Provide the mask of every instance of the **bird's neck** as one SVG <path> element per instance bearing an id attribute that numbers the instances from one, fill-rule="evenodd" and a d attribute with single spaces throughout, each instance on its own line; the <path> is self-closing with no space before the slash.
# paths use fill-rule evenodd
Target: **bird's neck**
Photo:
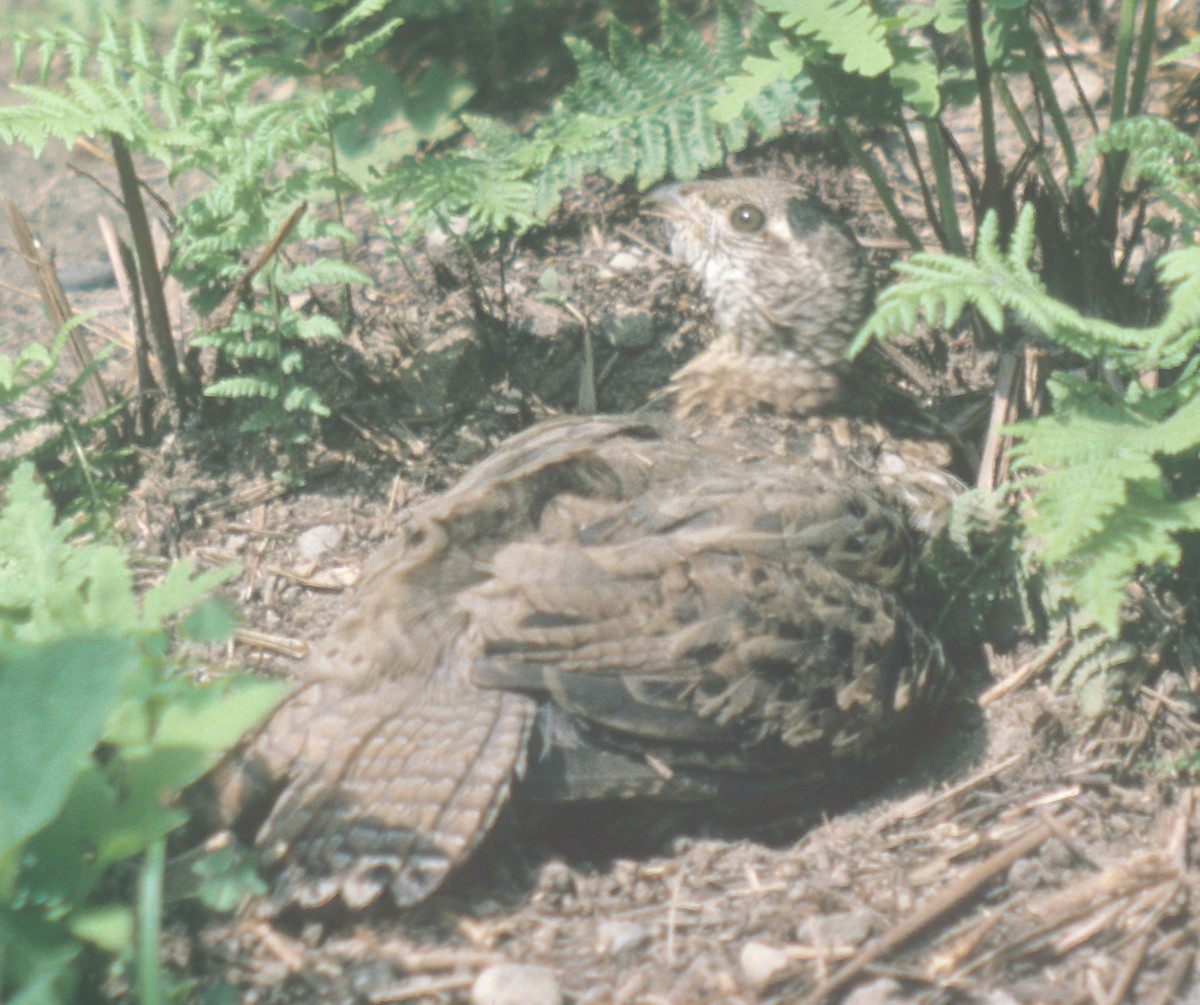
<path id="1" fill-rule="evenodd" d="M 834 358 L 784 347 L 772 352 L 747 353 L 731 342 L 720 338 L 677 372 L 669 386 L 675 415 L 685 417 L 700 414 L 737 414 L 766 410 L 780 415 L 849 414 L 872 414 L 877 403 L 873 383 L 865 373 L 863 364 L 848 361 L 841 354 Z"/>

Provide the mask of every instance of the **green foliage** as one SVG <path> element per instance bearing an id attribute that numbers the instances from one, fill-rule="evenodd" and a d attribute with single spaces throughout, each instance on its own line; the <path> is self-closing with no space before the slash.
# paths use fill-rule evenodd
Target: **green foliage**
<path id="1" fill-rule="evenodd" d="M 951 646 L 976 647 L 982 639 L 1000 647 L 1010 640 L 1016 630 L 1034 630 L 1042 620 L 1035 574 L 1025 567 L 1019 546 L 1023 526 L 1005 489 L 988 492 L 976 489 L 964 492 L 954 500 L 941 531 L 932 540 L 921 563 L 923 606 L 937 614 L 931 626 L 943 642 Z"/>
<path id="2" fill-rule="evenodd" d="M 14 471 L 0 519 L 0 779 L 0 993 L 5 999 L 71 1003 L 85 963 L 102 953 L 130 959 L 135 929 L 155 929 L 157 919 L 136 915 L 113 881 L 113 868 L 156 846 L 187 818 L 172 796 L 197 778 L 279 699 L 279 685 L 248 676 L 233 676 L 198 684 L 172 654 L 172 640 L 194 631 L 209 639 L 223 618 L 206 598 L 227 572 L 197 574 L 188 561 L 173 565 L 159 585 L 136 597 L 131 573 L 117 547 L 99 543 L 73 544 L 71 526 L 54 522 L 54 508 L 35 481 L 29 464 Z M 140 971 L 157 970 L 156 961 L 141 960 Z"/>
<path id="3" fill-rule="evenodd" d="M 1167 216 L 1157 216 L 1150 225 L 1163 234 L 1178 229 L 1189 244 L 1194 243 L 1196 232 L 1200 227 L 1200 209 L 1195 198 L 1200 188 L 1200 146 L 1195 137 L 1179 130 L 1167 120 L 1154 116 L 1136 116 L 1119 121 L 1101 132 L 1090 142 L 1071 178 L 1072 186 L 1083 186 L 1089 170 L 1101 155 L 1127 154 L 1125 174 L 1128 183 L 1143 182 L 1174 217 L 1169 223 Z"/>
<path id="4" fill-rule="evenodd" d="M 93 375 L 94 365 L 64 383 L 60 377 L 59 363 L 69 332 L 87 319 L 79 318 L 59 332 L 50 348 L 33 341 L 14 353 L 0 352 L 0 407 L 10 416 L 0 427 L 0 444 L 7 448 L 0 462 L 0 479 L 7 479 L 19 463 L 26 459 L 34 462 L 43 473 L 59 509 L 70 512 L 80 510 L 97 516 L 111 510 L 124 492 L 130 451 L 116 443 L 111 433 L 120 405 L 94 415 L 87 414 L 82 402 L 83 385 Z M 26 442 L 31 439 L 37 442 L 31 448 Z"/>
<path id="5" fill-rule="evenodd" d="M 961 100 L 969 100 L 975 92 L 963 89 L 961 76 L 951 68 L 942 71 L 923 33 L 930 29 L 930 10 L 910 5 L 881 15 L 866 0 L 760 0 L 760 7 L 776 17 L 786 36 L 771 45 L 769 59 L 756 55 L 746 58 L 742 74 L 728 80 L 729 90 L 720 98 L 720 116 L 740 115 L 748 103 L 756 100 L 763 85 L 783 78 L 814 89 L 826 114 L 842 118 L 856 117 L 871 123 L 898 122 L 905 104 L 922 116 L 936 116 L 945 102 L 942 83 L 959 84 L 947 92 Z M 935 24 L 957 32 L 961 25 L 949 26 L 944 19 L 933 19 Z"/>
<path id="6" fill-rule="evenodd" d="M 106 18 L 99 43 L 67 30 L 18 34 L 12 42 L 17 69 L 36 51 L 37 68 L 44 79 L 58 62 L 70 68 L 61 84 L 12 85 L 25 102 L 0 109 L 0 138 L 25 141 L 37 151 L 51 135 L 70 143 L 78 135 L 112 134 L 122 137 L 131 149 L 163 163 L 171 180 L 204 178 L 202 190 L 182 207 L 175 221 L 173 272 L 192 293 L 192 303 L 202 315 L 231 300 L 238 304 L 231 319 L 194 340 L 195 345 L 217 349 L 220 379 L 205 390 L 210 396 L 247 398 L 251 407 L 244 428 L 274 430 L 290 443 L 304 442 L 311 433 L 311 417 L 328 414 L 318 391 L 303 380 L 304 361 L 313 341 L 341 337 L 342 324 L 308 311 L 299 293 L 367 282 L 365 274 L 344 260 L 353 236 L 341 220 L 341 199 L 358 187 L 339 167 L 334 131 L 369 108 L 374 89 L 340 85 L 388 40 L 400 20 L 377 18 L 383 0 L 362 0 L 346 9 L 331 1 L 308 5 L 311 18 L 298 18 L 282 6 L 248 6 L 236 0 L 200 0 L 196 20 L 184 23 L 160 54 L 143 25 L 120 26 Z M 304 213 L 277 254 L 247 282 L 247 255 L 269 244 L 292 213 L 307 202 L 326 203 L 333 200 L 336 211 Z M 331 239 L 342 242 L 344 259 L 305 263 L 304 247 Z M 285 78 L 295 83 L 291 94 L 260 102 L 255 95 Z"/>
<path id="7" fill-rule="evenodd" d="M 954 326 L 968 303 L 995 332 L 1005 329 L 1007 311 L 1015 314 L 1030 328 L 1044 334 L 1054 342 L 1090 358 L 1101 357 L 1127 372 L 1180 365 L 1192 351 L 1200 318 L 1200 285 L 1197 281 L 1200 250 L 1187 247 L 1163 256 L 1159 264 L 1160 280 L 1176 288 L 1168 310 L 1160 322 L 1144 329 L 1086 316 L 1074 307 L 1050 296 L 1040 276 L 1030 265 L 1036 233 L 1035 208 L 1027 204 L 1021 211 L 1007 251 L 1001 250 L 997 215 L 989 215 L 982 223 L 973 260 L 935 253 L 917 253 L 894 267 L 905 281 L 881 292 L 874 312 L 857 337 L 850 352 L 858 353 L 871 340 L 913 330 L 922 314 L 931 323 Z"/>
<path id="8" fill-rule="evenodd" d="M 814 3 L 803 0 L 762 0 L 761 5 L 763 9 L 778 16 L 782 28 L 791 30 L 801 37 L 811 37 L 831 55 L 838 57 L 847 73 L 873 77 L 890 69 L 895 62 L 887 43 L 887 30 L 882 19 L 865 0 L 830 0 L 824 3 Z"/>
<path id="9" fill-rule="evenodd" d="M 952 325 L 968 303 L 998 330 L 1008 315 L 1059 345 L 1106 366 L 1110 382 L 1061 373 L 1049 381 L 1054 414 L 1016 424 L 1013 461 L 1032 497 L 1026 509 L 1028 544 L 1067 584 L 1061 598 L 1084 610 L 1109 637 L 1118 636 L 1128 583 L 1138 571 L 1177 567 L 1182 557 L 1178 533 L 1200 528 L 1200 500 L 1180 482 L 1173 458 L 1193 461 L 1200 446 L 1200 371 L 1194 352 L 1200 336 L 1200 249 L 1188 246 L 1160 259 L 1160 279 L 1171 289 L 1168 308 L 1159 323 L 1136 329 L 1089 317 L 1050 297 L 1029 265 L 1034 227 L 1033 208 L 1024 208 L 1007 252 L 1000 251 L 994 217 L 981 229 L 974 261 L 933 254 L 918 255 L 896 268 L 907 279 L 885 291 L 858 341 L 913 329 L 920 318 Z M 1139 373 L 1163 366 L 1182 368 L 1174 381 L 1163 387 L 1145 387 L 1136 378 Z"/>
<path id="10" fill-rule="evenodd" d="M 451 215 L 465 215 L 475 236 L 525 229 L 546 219 L 557 206 L 563 189 L 578 185 L 587 173 L 597 172 L 619 183 L 631 178 L 644 189 L 669 176 L 690 179 L 748 145 L 752 132 L 763 138 L 773 137 L 812 98 L 783 79 L 769 81 L 739 109 L 738 116 L 718 119 L 710 107 L 749 50 L 742 25 L 729 5 L 719 10 L 715 41 L 710 45 L 677 13 L 663 6 L 661 39 L 653 45 L 641 44 L 630 29 L 616 19 L 610 23 L 606 53 L 580 38 L 565 39 L 579 72 L 577 78 L 523 134 L 492 117 L 463 115 L 473 140 L 436 157 L 407 158 L 388 171 L 377 191 L 381 196 L 412 203 L 416 222 L 429 226 Z"/>

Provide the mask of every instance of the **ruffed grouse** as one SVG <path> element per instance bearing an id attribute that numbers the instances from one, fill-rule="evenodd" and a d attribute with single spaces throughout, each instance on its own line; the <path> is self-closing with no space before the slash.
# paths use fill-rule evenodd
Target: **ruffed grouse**
<path id="1" fill-rule="evenodd" d="M 371 562 L 348 609 L 300 671 L 298 687 L 239 754 L 225 797 L 240 805 L 271 790 L 275 800 L 256 838 L 266 861 L 277 866 L 275 904 L 366 906 L 387 890 L 400 906 L 420 902 L 472 853 L 517 785 L 532 786 L 538 798 L 593 799 L 632 796 L 701 800 L 764 778 L 814 779 L 878 760 L 914 711 L 929 707 L 945 678 L 942 654 L 907 606 L 914 556 L 955 484 L 926 446 L 892 434 L 878 418 L 878 377 L 845 360 L 845 348 L 869 305 L 869 276 L 854 238 L 790 183 L 746 178 L 681 185 L 656 192 L 656 202 L 675 225 L 672 250 L 698 273 L 714 305 L 718 334 L 710 346 L 677 373 L 669 388 L 670 413 L 559 418 L 512 437 L 447 492 L 412 508 L 399 536 Z"/>

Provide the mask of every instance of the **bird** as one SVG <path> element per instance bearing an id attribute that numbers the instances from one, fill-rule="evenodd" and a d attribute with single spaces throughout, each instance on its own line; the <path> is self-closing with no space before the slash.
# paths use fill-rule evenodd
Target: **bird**
<path id="1" fill-rule="evenodd" d="M 565 416 L 543 421 L 506 441 L 446 491 L 410 507 L 396 536 L 368 564 L 344 613 L 303 662 L 290 695 L 225 765 L 220 796 L 230 819 L 257 805 L 255 841 L 272 877 L 271 905 L 312 909 L 336 901 L 355 911 L 388 896 L 401 909 L 424 902 L 469 858 L 513 798 L 577 801 L 616 799 L 719 800 L 771 781 L 809 781 L 879 763 L 914 719 L 938 703 L 952 674 L 937 640 L 924 625 L 913 593 L 918 556 L 958 488 L 944 454 L 890 421 L 872 364 L 847 359 L 846 348 L 871 307 L 871 272 L 850 230 L 792 180 L 745 177 L 677 183 L 652 192 L 653 212 L 667 220 L 672 254 L 696 273 L 713 309 L 715 335 L 644 410 L 622 415 Z"/>

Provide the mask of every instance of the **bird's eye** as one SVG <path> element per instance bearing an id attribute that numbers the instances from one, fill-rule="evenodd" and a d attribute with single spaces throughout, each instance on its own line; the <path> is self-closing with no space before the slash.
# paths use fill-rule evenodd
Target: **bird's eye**
<path id="1" fill-rule="evenodd" d="M 748 204 L 741 204 L 734 208 L 730 215 L 730 224 L 735 230 L 745 233 L 753 233 L 761 229 L 765 221 L 762 211 L 755 206 Z"/>

